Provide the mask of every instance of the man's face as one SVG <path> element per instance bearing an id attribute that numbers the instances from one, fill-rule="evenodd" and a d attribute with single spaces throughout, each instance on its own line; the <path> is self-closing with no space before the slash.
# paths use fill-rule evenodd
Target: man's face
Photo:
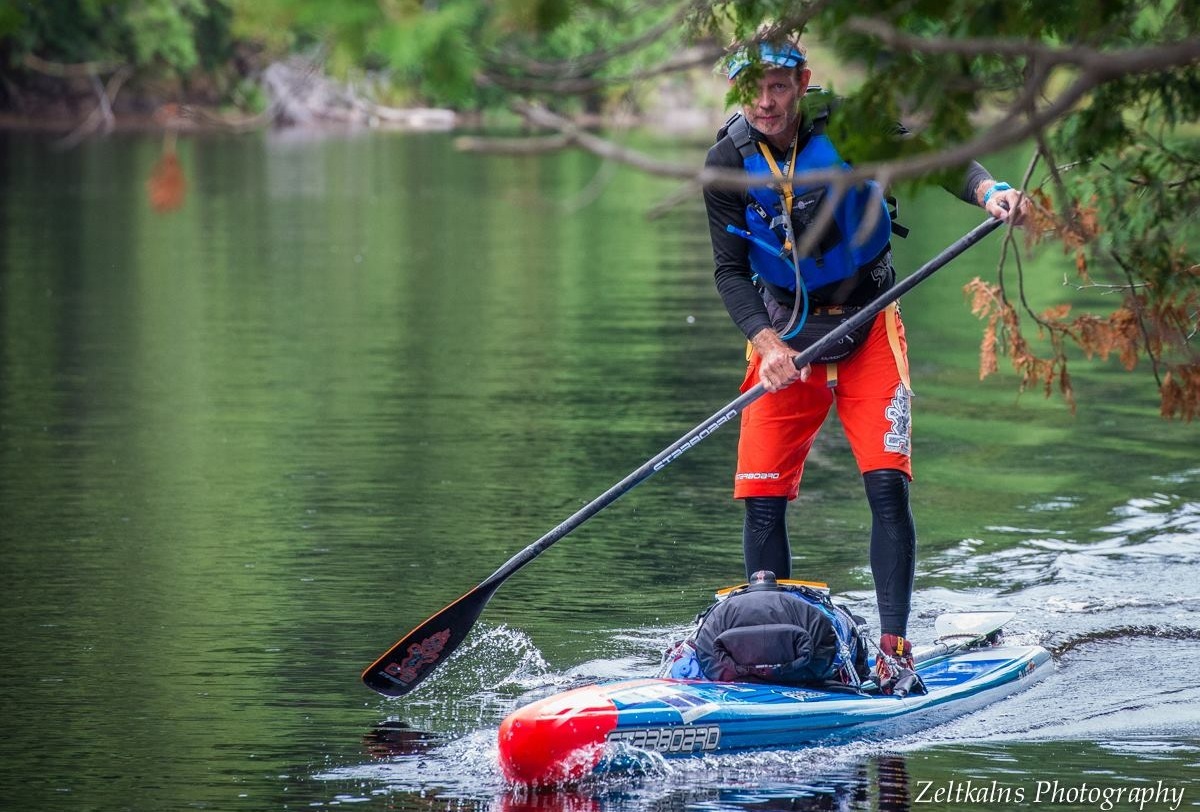
<path id="1" fill-rule="evenodd" d="M 756 84 L 756 93 L 753 99 L 744 105 L 743 112 L 750 124 L 779 147 L 786 147 L 790 142 L 799 113 L 798 101 L 806 92 L 811 73 L 808 69 L 780 68 L 766 69 Z"/>

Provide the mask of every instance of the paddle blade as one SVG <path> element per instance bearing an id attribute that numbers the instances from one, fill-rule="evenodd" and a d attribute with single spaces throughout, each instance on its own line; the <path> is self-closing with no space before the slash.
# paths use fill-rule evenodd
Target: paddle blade
<path id="1" fill-rule="evenodd" d="M 1012 612 L 964 612 L 960 613 L 947 613 L 938 616 L 935 622 L 935 632 L 939 641 L 966 638 L 973 640 L 982 638 L 998 630 L 1016 615 Z"/>
<path id="2" fill-rule="evenodd" d="M 417 686 L 463 642 L 496 589 L 476 587 L 408 633 L 362 673 L 362 680 L 372 690 L 389 697 L 403 696 Z"/>

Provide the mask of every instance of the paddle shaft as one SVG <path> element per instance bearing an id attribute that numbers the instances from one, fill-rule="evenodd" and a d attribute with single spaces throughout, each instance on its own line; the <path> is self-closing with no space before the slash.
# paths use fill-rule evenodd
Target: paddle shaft
<path id="1" fill-rule="evenodd" d="M 687 433 L 534 542 L 517 553 L 470 591 L 410 632 L 363 672 L 363 680 L 372 689 L 390 696 L 406 694 L 421 681 L 460 644 L 494 593 L 505 580 L 618 498 L 677 459 L 741 413 L 745 408 L 768 392 L 760 382 L 711 415 Z M 794 362 L 798 369 L 808 365 L 826 349 L 876 316 L 885 308 L 1001 225 L 1001 220 L 989 218 L 949 246 L 919 269 L 892 287 L 796 356 Z"/>
<path id="2" fill-rule="evenodd" d="M 686 434 L 569 517 L 545 535 L 516 554 L 480 584 L 478 588 L 495 587 L 590 518 L 646 479 L 677 459 L 732 419 L 752 403 L 767 393 L 765 386 L 759 383 L 711 415 Z M 989 218 L 949 246 L 919 269 L 896 284 L 795 357 L 794 362 L 797 368 L 802 368 L 844 337 L 876 316 L 884 309 L 969 248 L 976 244 L 1002 224 L 1000 220 Z"/>

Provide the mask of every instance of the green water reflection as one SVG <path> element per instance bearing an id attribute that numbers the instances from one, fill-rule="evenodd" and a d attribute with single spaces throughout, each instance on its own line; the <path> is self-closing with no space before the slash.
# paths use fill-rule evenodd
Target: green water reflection
<path id="1" fill-rule="evenodd" d="M 166 216 L 150 211 L 143 187 L 161 147 L 152 137 L 118 136 L 63 151 L 36 137 L 0 135 L 0 508 L 4 583 L 2 805 L 33 809 L 269 808 L 331 803 L 335 792 L 312 775 L 363 759 L 362 735 L 396 709 L 359 687 L 356 673 L 395 639 L 736 395 L 744 344 L 713 293 L 705 223 L 697 200 L 651 222 L 644 213 L 676 188 L 579 154 L 499 159 L 455 153 L 446 137 L 366 135 L 332 139 L 196 137 L 180 145 L 189 187 L 184 209 Z M 1092 542 L 1128 499 L 1166 492 L 1177 506 L 1200 501 L 1197 427 L 1159 422 L 1149 384 L 1098 364 L 1081 367 L 1078 415 L 1035 393 L 1016 398 L 1012 377 L 976 381 L 977 323 L 965 308 L 960 285 L 995 266 L 995 244 L 989 242 L 905 300 L 916 382 L 917 480 L 914 491 L 923 552 L 932 561 L 967 538 L 1004 551 L 1053 523 L 1054 534 Z M 736 430 L 714 436 L 513 578 L 491 603 L 486 624 L 521 630 L 554 672 L 594 659 L 650 656 L 621 636 L 685 623 L 711 587 L 739 577 L 740 509 L 728 496 Z M 839 431 L 823 439 L 791 521 L 800 568 L 856 595 L 868 589 L 862 488 Z M 912 269 L 978 221 L 978 211 L 929 195 L 904 210 L 915 235 L 897 248 L 901 269 Z M 454 733 L 494 725 L 507 696 L 464 713 L 429 717 Z M 979 586 L 978 575 L 930 565 L 918 586 L 963 592 Z M 1048 302 L 1062 294 L 1049 256 L 1032 290 Z M 699 163 L 703 143 L 685 146 Z"/>

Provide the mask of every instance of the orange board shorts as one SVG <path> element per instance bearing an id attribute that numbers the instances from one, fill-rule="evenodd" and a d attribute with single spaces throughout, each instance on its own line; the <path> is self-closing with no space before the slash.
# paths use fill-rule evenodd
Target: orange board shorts
<path id="1" fill-rule="evenodd" d="M 833 403 L 861 472 L 885 469 L 900 470 L 911 480 L 911 387 L 909 383 L 906 339 L 898 308 L 892 306 L 878 315 L 862 348 L 848 359 L 835 365 L 813 365 L 809 379 L 761 397 L 742 413 L 734 497 L 797 497 L 806 459 Z M 743 393 L 758 383 L 760 356 L 752 352 L 742 387 Z"/>

